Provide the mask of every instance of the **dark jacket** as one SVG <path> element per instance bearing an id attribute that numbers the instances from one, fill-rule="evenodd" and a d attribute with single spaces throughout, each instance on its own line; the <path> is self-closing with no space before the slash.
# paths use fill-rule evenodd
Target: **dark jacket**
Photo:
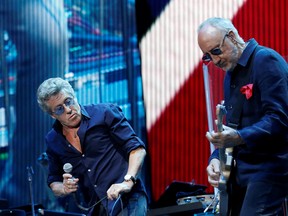
<path id="1" fill-rule="evenodd" d="M 255 40 L 251 39 L 245 49 L 234 70 L 226 73 L 224 84 L 225 106 L 227 110 L 226 123 L 228 127 L 233 118 L 233 112 L 236 106 L 243 106 L 238 127 L 239 134 L 246 144 L 234 147 L 233 155 L 236 162 L 235 169 L 237 182 L 245 186 L 251 181 L 263 180 L 287 183 L 288 179 L 288 69 L 286 61 L 276 52 L 270 48 L 259 46 Z M 244 98 L 243 104 L 237 103 L 240 97 L 245 97 L 240 91 L 241 87 L 248 84 L 253 84 L 252 97 L 248 99 Z M 240 78 L 250 71 L 249 79 L 244 80 Z M 217 149 L 211 156 L 211 158 L 219 157 Z"/>

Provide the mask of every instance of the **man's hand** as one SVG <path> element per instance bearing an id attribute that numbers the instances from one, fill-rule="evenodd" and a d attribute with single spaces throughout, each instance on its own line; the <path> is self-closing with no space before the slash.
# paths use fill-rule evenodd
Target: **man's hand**
<path id="1" fill-rule="evenodd" d="M 107 196 L 109 200 L 113 200 L 118 198 L 120 194 L 125 193 L 129 193 L 134 185 L 135 184 L 131 181 L 127 181 L 129 182 L 124 181 L 124 182 L 117 184 L 115 184 L 111 185 L 111 186 L 107 191 Z"/>
<path id="2" fill-rule="evenodd" d="M 215 159 L 212 159 L 206 169 L 208 176 L 208 182 L 214 187 L 218 187 L 220 175 L 220 161 L 218 159 L 214 158 Z"/>
<path id="3" fill-rule="evenodd" d="M 79 179 L 77 178 L 72 178 L 74 177 L 70 174 L 68 173 L 64 173 L 66 174 L 63 174 L 63 185 L 64 189 L 63 187 L 64 192 L 66 195 L 71 193 L 77 191 L 78 187 L 78 183 Z"/>
<path id="4" fill-rule="evenodd" d="M 61 196 L 65 196 L 73 192 L 77 191 L 78 187 L 78 183 L 79 179 L 77 178 L 73 178 L 71 174 L 66 173 L 64 174 L 63 175 L 63 182 L 52 182 L 50 185 L 51 190 L 52 190 L 55 195 L 61 197 Z"/>
<path id="5" fill-rule="evenodd" d="M 214 132 L 214 131 L 206 133 L 206 137 L 215 147 L 220 148 L 224 148 L 233 147 L 239 145 L 244 144 L 244 142 L 236 130 L 230 127 L 223 125 L 223 129 L 225 129 L 221 132 Z"/>

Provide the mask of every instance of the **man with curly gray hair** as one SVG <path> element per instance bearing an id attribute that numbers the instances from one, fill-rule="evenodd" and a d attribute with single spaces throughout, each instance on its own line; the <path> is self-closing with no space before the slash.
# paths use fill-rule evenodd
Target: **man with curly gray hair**
<path id="1" fill-rule="evenodd" d="M 146 190 L 139 176 L 144 159 L 146 155 L 145 144 L 139 139 L 123 114 L 119 106 L 107 103 L 98 104 L 94 104 L 83 106 L 78 103 L 75 93 L 69 82 L 60 78 L 51 78 L 44 81 L 39 87 L 37 93 L 37 99 L 41 109 L 55 119 L 55 123 L 53 127 L 46 137 L 47 153 L 49 160 L 49 173 L 47 181 L 48 185 L 52 190 L 56 196 L 65 196 L 71 194 L 75 197 L 75 202 L 79 208 L 83 210 L 89 215 L 117 215 L 121 213 L 124 215 L 146 215 L 147 209 L 147 197 Z M 77 199 L 77 194 L 84 198 L 86 205 L 80 205 Z"/>

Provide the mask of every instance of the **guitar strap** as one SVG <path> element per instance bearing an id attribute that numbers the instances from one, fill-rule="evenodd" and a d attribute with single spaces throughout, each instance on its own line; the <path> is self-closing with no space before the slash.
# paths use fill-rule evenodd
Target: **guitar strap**
<path id="1" fill-rule="evenodd" d="M 238 82 L 239 89 L 237 89 L 238 93 L 237 96 L 238 98 L 234 101 L 236 101 L 233 105 L 233 110 L 228 121 L 228 126 L 234 128 L 232 129 L 237 129 L 240 123 L 240 119 L 242 112 L 243 105 L 246 98 L 246 97 L 244 94 L 240 93 L 240 88 L 243 86 L 248 84 L 251 79 L 252 69 L 254 57 L 257 52 L 261 49 L 261 46 L 257 46 L 255 50 L 253 52 L 251 59 L 249 60 L 251 63 L 246 73 L 244 75 L 243 71 L 238 71 L 238 73 L 234 75 L 232 75 L 231 80 L 235 79 L 238 75 L 239 84 Z"/>

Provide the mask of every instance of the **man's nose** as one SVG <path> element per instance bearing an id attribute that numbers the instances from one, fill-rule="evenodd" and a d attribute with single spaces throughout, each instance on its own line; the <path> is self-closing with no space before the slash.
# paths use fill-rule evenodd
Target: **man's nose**
<path id="1" fill-rule="evenodd" d="M 211 53 L 211 57 L 214 64 L 217 65 L 217 64 L 220 60 L 221 58 L 217 55 L 212 55 Z"/>
<path id="2" fill-rule="evenodd" d="M 68 113 L 72 111 L 71 107 L 70 109 L 71 105 L 69 106 L 68 107 L 65 103 L 64 105 L 63 108 L 64 106 L 64 111 Z"/>
<path id="3" fill-rule="evenodd" d="M 212 60 L 215 65 L 217 66 L 221 59 L 218 55 L 211 55 Z"/>

